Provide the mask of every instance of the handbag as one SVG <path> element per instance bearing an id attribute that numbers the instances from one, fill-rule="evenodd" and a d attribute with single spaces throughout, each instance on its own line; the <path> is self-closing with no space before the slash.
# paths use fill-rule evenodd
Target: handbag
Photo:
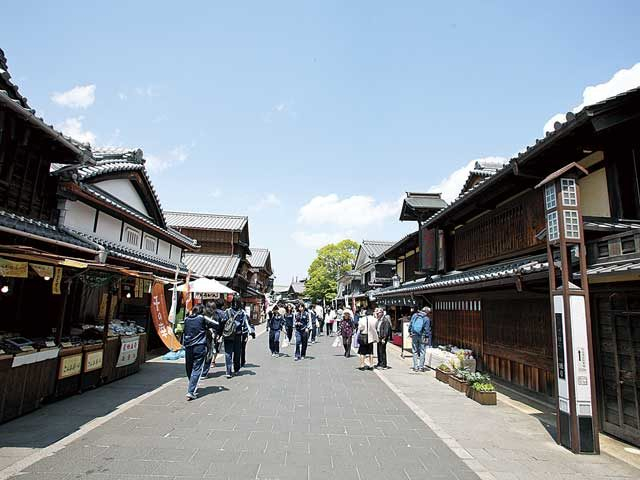
<path id="1" fill-rule="evenodd" d="M 368 315 L 366 318 L 366 332 L 361 332 L 359 336 L 359 343 L 362 344 L 366 344 L 370 343 L 368 341 Z"/>

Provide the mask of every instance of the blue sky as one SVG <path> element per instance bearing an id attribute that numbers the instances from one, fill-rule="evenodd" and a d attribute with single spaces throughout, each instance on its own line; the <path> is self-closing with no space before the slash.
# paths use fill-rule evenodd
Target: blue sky
<path id="1" fill-rule="evenodd" d="M 640 38 L 637 34 L 640 4 L 633 2 L 512 2 L 384 2 L 362 1 L 126 2 L 14 2 L 4 9 L 0 45 L 6 52 L 12 77 L 31 104 L 49 123 L 97 144 L 142 147 L 164 208 L 250 215 L 251 245 L 271 249 L 278 284 L 287 284 L 294 275 L 303 276 L 319 244 L 347 235 L 355 239 L 396 240 L 415 226 L 398 222 L 398 202 L 404 191 L 424 191 L 435 186 L 453 191 L 458 187 L 451 173 L 468 165 L 472 159 L 495 156 L 508 158 L 543 134 L 543 126 L 553 115 L 581 105 L 585 87 L 609 82 L 616 73 L 640 62 Z M 624 78 L 630 83 L 638 72 L 635 68 Z"/>

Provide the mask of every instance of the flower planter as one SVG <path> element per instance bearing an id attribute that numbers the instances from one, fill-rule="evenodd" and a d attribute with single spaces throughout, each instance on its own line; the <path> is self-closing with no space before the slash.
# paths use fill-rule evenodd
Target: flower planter
<path id="1" fill-rule="evenodd" d="M 484 392 L 476 390 L 472 388 L 470 397 L 475 401 L 483 405 L 497 405 L 497 397 L 495 391 L 491 392 Z"/>
<path id="2" fill-rule="evenodd" d="M 448 379 L 448 382 L 450 386 L 459 391 L 463 393 L 466 393 L 468 385 L 466 381 L 460 379 L 452 375 L 450 375 Z"/>
<path id="3" fill-rule="evenodd" d="M 444 371 L 444 370 L 437 369 L 435 370 L 436 374 L 436 379 L 444 383 L 449 383 L 449 377 L 451 376 L 449 372 Z"/>

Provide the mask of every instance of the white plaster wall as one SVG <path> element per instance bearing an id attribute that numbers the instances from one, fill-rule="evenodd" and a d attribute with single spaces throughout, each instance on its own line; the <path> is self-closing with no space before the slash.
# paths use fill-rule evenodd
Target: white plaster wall
<path id="1" fill-rule="evenodd" d="M 171 250 L 171 259 L 174 261 L 179 262 L 181 259 L 182 252 L 181 248 L 178 247 L 174 245 L 173 246 Z"/>
<path id="2" fill-rule="evenodd" d="M 159 238 L 158 256 L 169 259 L 170 257 L 170 247 L 169 243 Z"/>
<path id="3" fill-rule="evenodd" d="M 63 225 L 77 230 L 83 232 L 92 233 L 93 231 L 96 210 L 93 208 L 85 204 L 78 201 L 73 201 L 67 200 L 65 203 L 65 210 L 66 210 L 63 221 Z"/>
<path id="4" fill-rule="evenodd" d="M 126 179 L 113 179 L 95 183 L 95 185 L 112 195 L 136 210 L 148 216 L 150 215 L 131 181 Z"/>
<path id="5" fill-rule="evenodd" d="M 606 169 L 602 168 L 579 180 L 582 212 L 584 216 L 611 217 L 608 189 L 606 175 Z"/>
<path id="6" fill-rule="evenodd" d="M 112 241 L 120 241 L 121 226 L 122 222 L 121 221 L 102 212 L 100 212 L 98 218 L 96 233 L 99 237 Z"/>

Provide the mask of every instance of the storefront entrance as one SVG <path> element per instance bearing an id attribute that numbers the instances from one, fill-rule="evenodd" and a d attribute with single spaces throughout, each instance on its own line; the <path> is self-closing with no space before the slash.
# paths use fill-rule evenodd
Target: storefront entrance
<path id="1" fill-rule="evenodd" d="M 640 445 L 640 291 L 596 294 L 594 308 L 598 341 L 596 342 L 597 354 L 597 369 L 601 427 L 604 431 L 636 445 Z"/>

